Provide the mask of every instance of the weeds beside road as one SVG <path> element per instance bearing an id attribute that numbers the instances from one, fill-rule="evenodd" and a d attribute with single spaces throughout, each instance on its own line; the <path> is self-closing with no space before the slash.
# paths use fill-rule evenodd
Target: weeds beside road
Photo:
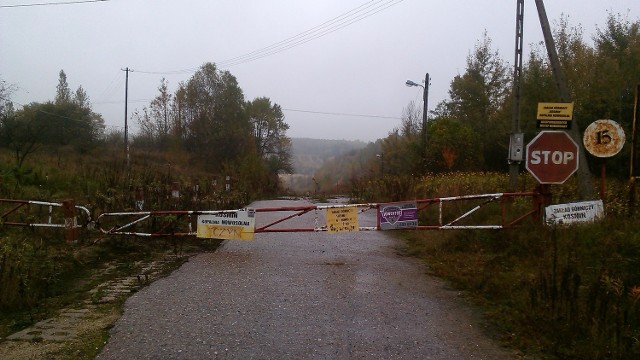
<path id="1" fill-rule="evenodd" d="M 57 358 L 93 359 L 106 342 L 109 330 L 119 317 L 122 303 L 129 295 L 158 278 L 168 274 L 185 262 L 191 254 L 216 250 L 220 241 L 193 239 L 151 239 L 111 237 L 83 246 L 66 244 L 63 240 L 51 239 L 47 242 L 37 242 L 13 232 L 10 236 L 5 232 L 2 244 L 22 251 L 18 257 L 15 253 L 11 262 L 5 255 L 1 270 L 8 291 L 17 277 L 18 294 L 31 301 L 9 307 L 5 306 L 0 314 L 0 358 L 13 359 Z M 64 309 L 72 309 L 85 312 L 71 325 L 64 318 Z M 56 334 L 57 340 L 51 341 L 46 334 Z M 55 271 L 54 276 L 46 276 L 50 271 Z M 6 339 L 12 334 L 16 341 Z M 29 245 L 40 244 L 34 250 Z M 17 272 L 16 265 L 24 266 Z M 33 278 L 26 278 L 26 274 L 31 274 Z M 64 337 L 69 331 L 72 336 Z M 31 251 L 24 251 L 25 247 Z"/>
<path id="2" fill-rule="evenodd" d="M 567 359 L 636 359 L 640 357 L 640 245 L 637 222 L 612 219 L 601 223 L 563 228 L 545 228 L 533 226 L 498 232 L 468 231 L 427 233 L 407 232 L 402 235 L 407 244 L 402 253 L 423 259 L 428 265 L 431 273 L 448 281 L 455 287 L 464 291 L 473 302 L 484 308 L 487 316 L 499 330 L 502 341 L 537 357 Z"/>
<path id="3" fill-rule="evenodd" d="M 636 216 L 630 216 L 624 200 L 627 190 L 623 184 L 610 182 L 604 201 L 608 219 L 600 223 L 567 228 L 552 229 L 533 224 L 511 230 L 487 231 L 408 232 L 400 234 L 407 242 L 403 254 L 424 259 L 431 273 L 448 281 L 486 311 L 502 341 L 536 358 L 589 359 L 634 359 L 640 357 L 640 289 L 640 224 Z M 111 238 L 90 246 L 66 245 L 60 235 L 52 237 L 36 231 L 28 234 L 3 229 L 0 279 L 3 289 L 15 289 L 14 293 L 23 296 L 15 308 L 4 307 L 0 316 L 0 338 L 55 314 L 56 310 L 73 305 L 74 301 L 92 296 L 85 291 L 96 286 L 77 281 L 82 278 L 89 279 L 90 270 L 117 257 L 124 261 L 123 270 L 134 267 L 137 261 L 128 256 L 149 256 L 152 250 L 171 251 L 178 249 L 173 241 L 124 238 Z M 402 193 L 403 198 L 486 193 L 505 187 L 505 176 L 489 174 L 453 175 L 428 178 L 416 189 Z M 577 200 L 571 183 L 554 188 L 554 203 Z M 385 199 L 396 186 L 392 184 L 382 189 L 380 199 Z M 97 337 L 96 343 L 103 343 L 107 331 L 102 329 Z M 12 263 L 22 265 L 21 272 L 12 269 Z M 204 245 L 207 252 L 217 244 Z M 10 292 L 2 291 L 1 298 Z"/>

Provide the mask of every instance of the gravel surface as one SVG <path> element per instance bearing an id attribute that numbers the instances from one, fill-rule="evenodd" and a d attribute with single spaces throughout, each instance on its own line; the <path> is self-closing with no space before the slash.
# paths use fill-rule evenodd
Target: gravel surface
<path id="1" fill-rule="evenodd" d="M 516 357 L 489 339 L 483 331 L 473 311 L 454 292 L 445 288 L 441 282 L 425 274 L 425 267 L 415 260 L 398 256 L 394 249 L 399 243 L 381 231 L 331 234 L 324 233 L 279 233 L 257 234 L 255 241 L 227 241 L 214 253 L 198 255 L 168 277 L 155 282 L 126 300 L 123 315 L 112 330 L 111 338 L 97 359 L 352 359 L 511 359 Z M 316 215 L 320 224 L 324 224 L 324 213 L 319 211 L 284 222 L 285 227 L 313 227 Z M 253 207 L 288 206 L 306 204 L 299 201 L 256 202 Z M 375 213 L 370 211 L 360 216 L 360 226 L 375 226 Z M 284 215 L 258 213 L 258 225 L 271 217 Z"/>

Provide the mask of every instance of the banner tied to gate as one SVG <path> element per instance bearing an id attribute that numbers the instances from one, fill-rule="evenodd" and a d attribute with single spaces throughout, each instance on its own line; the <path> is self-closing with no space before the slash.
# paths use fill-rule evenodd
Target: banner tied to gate
<path id="1" fill-rule="evenodd" d="M 357 206 L 346 206 L 348 207 L 330 208 L 326 210 L 326 223 L 327 231 L 331 233 L 340 232 L 344 232 L 359 231 Z"/>
<path id="2" fill-rule="evenodd" d="M 564 204 L 552 205 L 545 207 L 545 220 L 547 225 L 568 225 L 572 224 L 593 222 L 603 218 L 605 214 L 602 200 L 579 202 Z"/>
<path id="3" fill-rule="evenodd" d="M 417 204 L 414 202 L 407 202 L 405 203 L 400 203 L 381 205 L 379 209 L 379 222 L 381 230 L 405 229 L 418 227 L 418 215 Z"/>
<path id="4" fill-rule="evenodd" d="M 197 225 L 197 238 L 204 238 L 230 240 L 253 240 L 255 231 L 255 209 L 244 209 L 235 211 L 225 211 L 214 214 L 206 214 L 198 216 Z"/>

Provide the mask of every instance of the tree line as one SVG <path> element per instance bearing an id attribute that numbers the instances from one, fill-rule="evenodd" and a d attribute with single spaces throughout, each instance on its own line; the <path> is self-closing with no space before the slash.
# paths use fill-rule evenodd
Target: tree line
<path id="1" fill-rule="evenodd" d="M 227 71 L 221 71 L 212 63 L 205 63 L 188 81 L 180 83 L 174 94 L 169 91 L 166 79 L 162 79 L 158 89 L 158 94 L 147 107 L 134 113 L 133 118 L 139 125 L 141 130 L 134 140 L 135 145 L 152 149 L 186 152 L 193 159 L 212 172 L 222 172 L 230 168 L 242 171 L 244 176 L 251 177 L 275 189 L 278 185 L 278 173 L 291 172 L 291 141 L 286 134 L 289 127 L 280 106 L 274 103 L 267 97 L 258 97 L 251 101 L 246 101 L 235 77 Z"/>
<path id="2" fill-rule="evenodd" d="M 186 165 L 195 166 L 213 175 L 233 176 L 237 183 L 243 183 L 246 191 L 260 191 L 273 192 L 279 188 L 278 174 L 291 171 L 291 142 L 286 133 L 289 127 L 285 120 L 281 107 L 266 96 L 247 101 L 235 77 L 227 71 L 221 71 L 212 63 L 205 63 L 186 81 L 179 84 L 175 92 L 170 92 L 167 80 L 162 79 L 156 97 L 140 111 L 135 111 L 132 117 L 140 126 L 140 131 L 132 136 L 131 148 L 148 153 L 180 154 L 175 158 L 186 159 Z M 123 133 L 116 131 L 107 134 L 102 116 L 93 111 L 88 95 L 81 86 L 74 92 L 69 88 L 65 71 L 61 70 L 54 100 L 41 103 L 30 103 L 16 110 L 10 99 L 13 88 L 3 80 L 0 86 L 0 146 L 10 150 L 14 155 L 16 168 L 21 168 L 30 155 L 40 150 L 55 154 L 88 153 L 109 146 L 122 146 Z"/>
<path id="3" fill-rule="evenodd" d="M 339 181 L 347 181 L 364 177 L 379 176 L 382 164 L 385 173 L 406 176 L 457 171 L 508 171 L 507 160 L 513 108 L 513 69 L 492 46 L 490 38 L 486 32 L 467 57 L 465 71 L 451 80 L 447 98 L 428 113 L 426 150 L 422 142 L 422 112 L 416 104 L 410 103 L 404 110 L 401 124 L 386 137 L 362 152 L 340 159 L 320 170 L 315 176 L 329 187 Z M 592 42 L 587 42 L 580 26 L 571 26 L 566 18 L 561 18 L 553 32 L 560 60 L 574 104 L 574 125 L 583 130 L 592 122 L 599 119 L 611 119 L 621 124 L 627 134 L 627 144 L 622 152 L 607 162 L 607 174 L 621 177 L 628 176 L 630 136 L 633 121 L 635 89 L 640 82 L 640 20 L 632 21 L 620 14 L 609 14 L 606 23 L 591 36 Z M 538 102 L 560 102 L 553 75 L 544 44 L 535 44 L 523 66 L 521 84 L 521 126 L 525 136 L 525 143 L 532 139 L 540 129 L 535 128 Z M 587 166 L 596 172 L 602 160 L 589 155 Z M 421 161 L 426 152 L 426 163 Z"/>
<path id="4" fill-rule="evenodd" d="M 66 73 L 61 70 L 54 100 L 41 103 L 34 102 L 23 106 L 17 111 L 10 99 L 12 88 L 3 80 L 0 87 L 0 146 L 7 148 L 11 151 L 15 160 L 15 167 L 21 168 L 28 156 L 40 150 L 46 150 L 57 153 L 64 149 L 70 149 L 83 153 L 93 148 L 104 136 L 104 121 L 101 115 L 93 111 L 89 98 L 85 90 L 80 86 L 73 93 L 68 85 Z"/>

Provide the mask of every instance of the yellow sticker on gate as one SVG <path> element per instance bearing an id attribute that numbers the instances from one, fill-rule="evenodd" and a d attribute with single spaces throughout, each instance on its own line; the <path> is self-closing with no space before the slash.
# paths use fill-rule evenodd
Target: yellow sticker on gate
<path id="1" fill-rule="evenodd" d="M 197 238 L 208 238 L 230 240 L 253 240 L 255 231 L 255 209 L 244 209 L 237 211 L 222 211 L 212 214 L 203 214 L 198 216 L 197 225 Z"/>
<path id="2" fill-rule="evenodd" d="M 216 225 L 202 224 L 198 224 L 197 237 L 202 238 L 218 239 L 229 240 L 253 240 L 254 236 L 254 232 L 247 229 L 241 226 L 226 226 Z"/>
<path id="3" fill-rule="evenodd" d="M 340 232 L 344 232 L 359 231 L 357 206 L 347 206 L 349 207 L 330 208 L 326 210 L 326 223 L 327 231 L 331 233 Z"/>

